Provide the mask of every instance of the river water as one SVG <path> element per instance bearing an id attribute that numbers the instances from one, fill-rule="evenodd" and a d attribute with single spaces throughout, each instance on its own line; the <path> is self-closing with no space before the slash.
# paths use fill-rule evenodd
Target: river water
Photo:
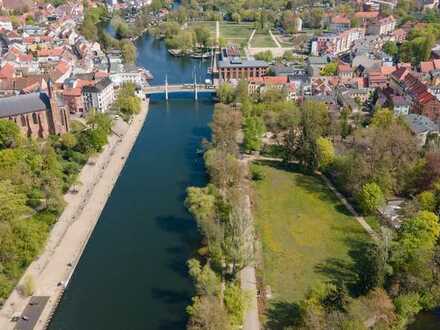
<path id="1" fill-rule="evenodd" d="M 119 178 L 50 325 L 50 329 L 87 330 L 184 329 L 186 321 L 185 307 L 190 303 L 193 292 L 193 286 L 187 274 L 186 261 L 193 254 L 199 243 L 199 237 L 195 223 L 184 207 L 185 188 L 192 185 L 204 185 L 206 181 L 203 161 L 196 151 L 203 138 L 209 138 L 210 132 L 208 126 L 213 110 L 213 101 L 208 97 L 201 97 L 198 102 L 192 101 L 190 93 L 186 98 L 172 98 L 167 102 L 159 98 L 150 100 L 150 111 L 146 122 Z M 164 44 L 145 35 L 137 41 L 138 53 L 138 64 L 150 70 L 155 77 L 151 84 L 162 84 L 167 73 L 169 83 L 192 81 L 195 73 L 199 79 L 205 78 L 206 64 L 199 61 L 172 57 L 167 53 Z"/>

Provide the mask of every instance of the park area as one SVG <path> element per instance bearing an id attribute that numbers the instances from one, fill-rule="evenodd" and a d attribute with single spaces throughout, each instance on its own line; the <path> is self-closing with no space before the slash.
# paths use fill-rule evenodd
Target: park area
<path id="1" fill-rule="evenodd" d="M 357 277 L 362 251 L 369 239 L 368 235 L 357 221 L 345 208 L 319 177 L 302 174 L 294 165 L 283 165 L 277 162 L 253 164 L 263 172 L 263 179 L 254 183 L 255 199 L 254 213 L 258 234 L 263 250 L 263 264 L 258 271 L 264 285 L 270 287 L 272 295 L 267 311 L 267 321 L 270 329 L 282 329 L 290 322 L 284 320 L 284 315 L 288 318 L 294 317 L 298 302 L 305 297 L 308 290 L 319 282 L 330 281 L 345 283 L 351 294 L 356 295 Z"/>
<path id="2" fill-rule="evenodd" d="M 277 47 L 277 46 L 272 38 L 269 33 L 255 33 L 251 41 L 251 47 L 256 48 L 273 48 Z"/>
<path id="3" fill-rule="evenodd" d="M 250 37 L 253 30 L 253 23 L 240 23 L 224 22 L 220 22 L 219 27 L 220 37 L 224 39 L 227 44 L 242 45 L 247 43 Z M 208 27 L 211 33 L 212 38 L 215 39 L 216 37 L 216 23 L 217 22 L 213 21 L 196 22 L 194 25 L 202 25 Z"/>

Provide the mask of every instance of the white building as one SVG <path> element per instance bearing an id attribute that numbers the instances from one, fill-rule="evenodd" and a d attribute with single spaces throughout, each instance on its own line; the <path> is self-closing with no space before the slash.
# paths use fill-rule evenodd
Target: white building
<path id="1" fill-rule="evenodd" d="M 115 86 L 119 86 L 125 83 L 134 83 L 137 87 L 142 88 L 147 85 L 147 75 L 145 71 L 141 68 L 139 68 L 134 65 L 129 65 L 125 64 L 120 72 L 111 73 L 110 78 Z"/>
<path id="2" fill-rule="evenodd" d="M 0 17 L 0 29 L 3 29 L 8 31 L 12 31 L 13 29 L 12 23 L 9 17 L 1 16 Z"/>
<path id="3" fill-rule="evenodd" d="M 394 17 L 392 16 L 388 16 L 383 18 L 382 18 L 371 23 L 368 27 L 368 34 L 375 35 L 384 35 L 389 34 L 395 30 L 396 25 L 396 21 Z"/>
<path id="4" fill-rule="evenodd" d="M 85 110 L 88 111 L 92 108 L 95 108 L 99 112 L 106 112 L 114 101 L 115 100 L 114 89 L 112 81 L 108 78 L 104 78 L 93 86 L 85 86 L 82 92 L 84 103 Z"/>

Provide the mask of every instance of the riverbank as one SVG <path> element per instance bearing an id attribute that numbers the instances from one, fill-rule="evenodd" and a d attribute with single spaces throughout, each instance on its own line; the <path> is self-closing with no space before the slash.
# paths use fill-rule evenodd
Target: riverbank
<path id="1" fill-rule="evenodd" d="M 26 278 L 31 277 L 35 283 L 34 296 L 40 296 L 49 297 L 48 301 L 36 323 L 34 329 L 45 329 L 58 302 L 73 273 L 82 253 L 119 176 L 148 114 L 148 101 L 142 103 L 142 110 L 133 120 L 125 134 L 121 136 L 114 134 L 109 138 L 109 142 L 102 153 L 90 159 L 80 173 L 79 180 L 82 184 L 78 193 L 67 193 L 64 197 L 67 205 L 59 219 L 52 229 L 44 251 L 28 268 L 0 311 L 0 330 L 14 329 L 17 323 L 11 322 L 12 317 L 21 315 L 30 301 L 30 297 L 23 297 L 17 290 Z M 34 322 L 30 319 L 24 322 Z"/>

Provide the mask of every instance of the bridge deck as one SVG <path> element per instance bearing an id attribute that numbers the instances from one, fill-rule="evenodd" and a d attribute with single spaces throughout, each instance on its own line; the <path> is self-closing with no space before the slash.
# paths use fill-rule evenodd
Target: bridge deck
<path id="1" fill-rule="evenodd" d="M 169 86 L 163 85 L 149 86 L 144 88 L 144 92 L 147 94 L 155 94 L 164 93 L 168 90 L 168 93 L 175 92 L 193 92 L 195 91 L 194 84 L 176 84 L 172 85 L 167 85 Z M 206 84 L 197 84 L 197 92 L 216 92 L 215 87 L 214 85 Z"/>

